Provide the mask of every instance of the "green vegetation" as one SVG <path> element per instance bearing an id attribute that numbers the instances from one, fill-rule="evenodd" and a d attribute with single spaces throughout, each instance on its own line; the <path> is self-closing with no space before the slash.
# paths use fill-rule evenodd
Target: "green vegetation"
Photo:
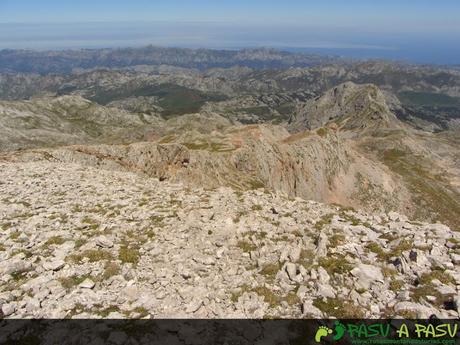
<path id="1" fill-rule="evenodd" d="M 290 292 L 284 296 L 274 292 L 269 288 L 265 286 L 261 286 L 251 287 L 247 285 L 240 286 L 239 292 L 232 293 L 231 298 L 231 302 L 236 303 L 241 295 L 247 292 L 248 293 L 253 292 L 262 297 L 263 297 L 264 302 L 268 303 L 270 308 L 275 308 L 281 304 L 281 302 L 286 301 L 290 305 L 295 305 L 300 303 L 300 300 L 294 292 Z"/>
<path id="2" fill-rule="evenodd" d="M 281 268 L 281 266 L 279 262 L 275 262 L 277 263 L 271 263 L 266 265 L 261 269 L 260 274 L 264 275 L 268 280 L 273 281 L 276 275 Z"/>
<path id="3" fill-rule="evenodd" d="M 244 252 L 248 253 L 257 249 L 257 247 L 252 243 L 248 241 L 244 240 L 240 240 L 239 242 L 238 240 L 237 247 L 238 247 Z"/>
<path id="4" fill-rule="evenodd" d="M 245 216 L 249 213 L 246 211 L 239 211 L 233 219 L 234 224 L 235 223 L 239 223 L 241 219 L 241 217 Z"/>
<path id="5" fill-rule="evenodd" d="M 123 263 L 131 263 L 135 265 L 139 262 L 140 256 L 139 249 L 138 247 L 134 245 L 125 244 L 120 247 L 119 252 L 119 258 L 122 262 Z"/>
<path id="6" fill-rule="evenodd" d="M 315 226 L 314 226 L 316 230 L 319 230 L 323 229 L 324 226 L 330 224 L 334 216 L 333 212 L 329 214 L 327 214 L 321 217 L 321 219 L 315 223 Z"/>
<path id="7" fill-rule="evenodd" d="M 104 273 L 103 273 L 101 278 L 104 280 L 108 279 L 111 277 L 119 274 L 121 270 L 120 266 L 117 263 L 113 262 L 107 262 L 104 268 Z"/>
<path id="8" fill-rule="evenodd" d="M 313 251 L 313 250 L 302 249 L 298 263 L 305 267 L 303 268 L 308 268 L 312 266 L 315 255 Z"/>
<path id="9" fill-rule="evenodd" d="M 344 234 L 342 233 L 334 233 L 329 239 L 328 247 L 335 248 L 345 243 L 346 238 Z"/>
<path id="10" fill-rule="evenodd" d="M 228 147 L 224 144 L 220 143 L 206 142 L 200 142 L 198 143 L 181 143 L 186 147 L 191 150 L 206 150 L 212 152 L 229 152 L 235 150 L 231 147 Z"/>
<path id="11" fill-rule="evenodd" d="M 65 289 L 69 290 L 76 286 L 77 286 L 82 283 L 82 282 L 88 278 L 92 279 L 91 278 L 91 277 L 86 275 L 82 276 L 78 276 L 75 275 L 68 277 L 62 277 L 58 279 L 61 284 Z"/>
<path id="12" fill-rule="evenodd" d="M 270 114 L 270 109 L 266 106 L 256 106 L 254 107 L 240 108 L 235 111 L 240 112 L 245 112 L 249 114 L 253 114 L 260 117 L 265 117 Z"/>
<path id="13" fill-rule="evenodd" d="M 91 311 L 104 318 L 107 318 L 110 313 L 115 312 L 120 312 L 120 310 L 118 306 L 113 306 L 105 307 L 105 308 L 99 305 L 97 305 L 93 306 L 97 309 Z"/>
<path id="14" fill-rule="evenodd" d="M 199 111 L 202 105 L 209 101 L 222 101 L 226 99 L 224 95 L 208 92 L 207 93 L 197 90 L 181 86 L 167 83 L 156 85 L 143 85 L 138 87 L 122 86 L 116 89 L 104 90 L 95 88 L 95 96 L 91 97 L 91 100 L 100 104 L 105 105 L 113 101 L 130 97 L 159 97 L 158 105 L 164 109 L 162 115 L 167 118 L 174 116 L 190 113 L 195 113 Z"/>
<path id="15" fill-rule="evenodd" d="M 460 194 L 452 188 L 448 182 L 444 180 L 442 176 L 434 175 L 429 169 L 429 163 L 424 163 L 423 158 L 410 155 L 403 151 L 398 149 L 392 149 L 384 152 L 382 158 L 384 163 L 392 170 L 401 176 L 412 193 L 414 197 L 414 204 L 418 206 L 414 215 L 416 219 L 429 219 L 441 221 L 450 226 L 453 230 L 460 229 L 460 219 L 457 214 L 460 214 Z"/>
<path id="16" fill-rule="evenodd" d="M 431 284 L 432 280 L 436 279 L 440 281 L 444 284 L 451 284 L 455 285 L 455 281 L 453 277 L 447 273 L 439 269 L 435 269 L 429 273 L 425 273 L 421 276 L 419 280 L 420 284 Z"/>
<path id="17" fill-rule="evenodd" d="M 356 306 L 350 301 L 338 298 L 318 299 L 313 300 L 313 305 L 325 313 L 329 316 L 333 316 L 340 319 L 350 319 L 363 318 L 365 314 L 364 313 L 362 307 Z"/>
<path id="18" fill-rule="evenodd" d="M 68 259 L 74 262 L 80 262 L 85 258 L 86 258 L 91 262 L 97 262 L 103 260 L 109 260 L 113 259 L 113 258 L 112 254 L 108 251 L 100 249 L 90 249 L 78 254 L 73 254 L 69 256 L 68 255 Z"/>
<path id="19" fill-rule="evenodd" d="M 395 246 L 386 252 L 380 245 L 374 242 L 369 243 L 365 248 L 370 251 L 375 253 L 380 260 L 384 260 L 386 262 L 392 257 L 398 257 L 402 255 L 402 253 L 413 248 L 413 241 L 411 240 L 403 239 Z"/>
<path id="20" fill-rule="evenodd" d="M 390 283 L 390 289 L 394 292 L 396 293 L 399 292 L 404 285 L 404 281 L 400 280 L 391 280 Z"/>
<path id="21" fill-rule="evenodd" d="M 323 128 L 319 128 L 316 132 L 318 136 L 319 135 L 321 137 L 325 137 L 327 135 L 328 131 L 326 128 L 322 127 Z"/>
<path id="22" fill-rule="evenodd" d="M 20 234 L 19 232 L 13 232 L 15 233 L 11 233 L 9 237 L 11 240 L 15 240 L 19 238 Z"/>
<path id="23" fill-rule="evenodd" d="M 92 218 L 88 216 L 86 216 L 82 218 L 82 223 L 88 224 L 91 230 L 95 230 L 99 228 L 99 222 L 98 222 Z"/>
<path id="24" fill-rule="evenodd" d="M 402 103 L 415 106 L 438 106 L 442 107 L 451 106 L 460 106 L 460 98 L 450 96 L 446 94 L 428 92 L 408 91 L 405 91 L 398 93 L 398 97 Z"/>
<path id="25" fill-rule="evenodd" d="M 335 254 L 325 257 L 321 257 L 318 262 L 320 267 L 321 266 L 331 275 L 337 274 L 341 275 L 350 272 L 353 267 L 346 259 L 344 255 L 340 254 Z"/>
<path id="26" fill-rule="evenodd" d="M 13 251 L 12 251 L 10 255 L 12 257 L 17 255 L 22 254 L 26 257 L 24 258 L 29 258 L 33 255 L 31 251 L 26 249 L 17 249 Z"/>
<path id="27" fill-rule="evenodd" d="M 252 179 L 248 181 L 249 188 L 250 190 L 254 190 L 262 188 L 265 188 L 265 184 L 259 180 L 257 179 Z"/>
<path id="28" fill-rule="evenodd" d="M 66 240 L 63 238 L 59 236 L 54 236 L 50 238 L 45 242 L 46 247 L 47 246 L 54 245 L 59 245 L 63 244 Z"/>
<path id="29" fill-rule="evenodd" d="M 252 205 L 251 210 L 254 211 L 261 211 L 263 209 L 261 205 L 255 204 L 256 205 Z"/>

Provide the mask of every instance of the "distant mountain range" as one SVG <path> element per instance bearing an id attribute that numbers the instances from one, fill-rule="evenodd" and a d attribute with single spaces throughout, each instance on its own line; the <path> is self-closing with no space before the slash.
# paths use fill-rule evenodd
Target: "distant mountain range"
<path id="1" fill-rule="evenodd" d="M 139 65 L 166 65 L 189 68 L 203 69 L 214 68 L 222 68 L 234 66 L 243 66 L 257 69 L 303 67 L 313 66 L 324 63 L 337 63 L 342 59 L 312 54 L 292 53 L 266 48 L 255 49 L 233 50 L 192 49 L 176 48 L 166 48 L 150 46 L 142 48 L 98 49 L 66 50 L 60 51 L 1 50 L 0 55 L 0 72 L 51 73 L 68 73 L 80 69 L 107 68 L 121 68 Z"/>

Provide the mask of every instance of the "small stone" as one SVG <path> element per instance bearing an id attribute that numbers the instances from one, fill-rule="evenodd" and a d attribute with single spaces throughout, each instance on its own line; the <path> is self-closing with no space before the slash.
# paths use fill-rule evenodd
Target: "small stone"
<path id="1" fill-rule="evenodd" d="M 16 304 L 14 303 L 7 303 L 2 306 L 2 312 L 4 316 L 9 316 L 13 314 L 16 310 Z"/>
<path id="2" fill-rule="evenodd" d="M 317 286 L 317 292 L 319 296 L 326 298 L 334 298 L 335 296 L 335 292 L 333 288 L 328 284 L 324 284 L 318 283 Z"/>
<path id="3" fill-rule="evenodd" d="M 453 263 L 457 265 L 460 264 L 460 255 L 455 253 L 452 253 L 451 255 L 451 259 Z"/>
<path id="4" fill-rule="evenodd" d="M 393 212 L 389 212 L 388 215 L 389 219 L 392 221 L 398 221 L 400 219 L 400 215 L 398 213 L 391 211 Z"/>
<path id="5" fill-rule="evenodd" d="M 304 299 L 304 298 L 308 291 L 307 287 L 302 285 L 302 286 L 299 287 L 296 293 L 296 294 L 301 300 Z"/>
<path id="6" fill-rule="evenodd" d="M 383 276 L 381 268 L 375 266 L 364 264 L 360 264 L 351 270 L 351 274 L 357 278 L 360 285 L 365 288 L 368 289 L 373 282 L 378 281 L 383 282 Z"/>
<path id="7" fill-rule="evenodd" d="M 79 287 L 85 289 L 90 289 L 94 288 L 95 284 L 91 279 L 87 278 L 83 281 L 83 282 L 79 284 Z"/>
<path id="8" fill-rule="evenodd" d="M 425 297 L 427 301 L 432 303 L 436 302 L 437 298 L 436 296 L 427 295 L 426 297 Z"/>
<path id="9" fill-rule="evenodd" d="M 291 280 L 295 280 L 296 278 L 297 272 L 296 265 L 293 263 L 289 263 L 291 262 L 287 263 L 285 267 L 286 271 L 286 272 Z"/>
<path id="10" fill-rule="evenodd" d="M 320 283 L 326 284 L 330 282 L 330 276 L 325 269 L 321 266 L 317 269 L 318 278 L 317 278 Z"/>
<path id="11" fill-rule="evenodd" d="M 380 313 L 380 309 L 378 305 L 374 304 L 370 306 L 370 312 L 374 315 L 379 315 Z"/>
<path id="12" fill-rule="evenodd" d="M 105 236 L 100 236 L 98 237 L 97 237 L 95 241 L 96 241 L 96 245 L 103 248 L 112 248 L 114 244 L 112 240 L 111 240 Z"/>
<path id="13" fill-rule="evenodd" d="M 39 300 L 35 298 L 30 298 L 32 299 L 29 299 L 26 305 L 26 310 L 28 313 L 32 313 L 40 309 L 40 302 Z"/>
<path id="14" fill-rule="evenodd" d="M 291 262 L 295 263 L 296 262 L 300 259 L 301 252 L 301 248 L 299 247 L 294 247 L 291 251 L 288 256 L 291 261 Z"/>
<path id="15" fill-rule="evenodd" d="M 49 261 L 42 264 L 43 268 L 48 271 L 57 271 L 61 269 L 65 265 L 65 261 L 60 259 L 56 259 L 58 260 Z"/>
<path id="16" fill-rule="evenodd" d="M 321 318 L 323 317 L 323 313 L 321 310 L 314 306 L 311 300 L 307 300 L 306 302 L 305 300 L 302 306 L 302 312 L 303 316 L 309 316 L 315 318 Z"/>
<path id="17" fill-rule="evenodd" d="M 196 312 L 202 305 L 203 304 L 202 300 L 193 300 L 186 308 L 185 312 L 189 314 L 192 313 Z"/>
<path id="18" fill-rule="evenodd" d="M 435 288 L 441 293 L 439 294 L 446 295 L 451 295 L 456 293 L 456 289 L 450 286 L 446 285 L 442 285 Z"/>

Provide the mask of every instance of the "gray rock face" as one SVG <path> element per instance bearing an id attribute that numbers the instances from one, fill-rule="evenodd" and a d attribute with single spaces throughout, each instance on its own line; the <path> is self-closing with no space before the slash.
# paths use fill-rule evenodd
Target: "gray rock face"
<path id="1" fill-rule="evenodd" d="M 373 282 L 383 282 L 384 278 L 380 268 L 370 265 L 364 264 L 360 264 L 351 270 L 351 274 L 357 278 L 360 285 L 365 288 L 368 289 Z"/>

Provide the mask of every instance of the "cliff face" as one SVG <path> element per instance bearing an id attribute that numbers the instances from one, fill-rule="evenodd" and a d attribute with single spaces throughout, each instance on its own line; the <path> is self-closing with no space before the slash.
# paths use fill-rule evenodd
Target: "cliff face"
<path id="1" fill-rule="evenodd" d="M 376 85 L 368 84 L 358 85 L 351 82 L 347 82 L 339 85 L 329 90 L 319 97 L 310 100 L 299 106 L 291 121 L 289 128 L 293 131 L 297 131 L 305 129 L 314 129 L 319 128 L 331 122 L 335 122 L 339 124 L 341 128 L 349 130 L 375 130 L 385 128 L 397 128 L 399 124 L 395 115 L 391 113 L 383 94 Z"/>
<path id="2" fill-rule="evenodd" d="M 360 85 L 345 83 L 327 91 L 323 96 L 305 103 L 286 129 L 280 125 L 240 125 L 212 112 L 186 115 L 165 120 L 153 115 L 137 114 L 101 106 L 75 96 L 66 96 L 51 100 L 36 100 L 29 102 L 4 102 L 3 142 L 7 145 L 43 146 L 40 138 L 48 138 L 55 145 L 63 142 L 80 145 L 53 149 L 42 149 L 16 154 L 17 160 L 46 159 L 126 171 L 133 171 L 166 180 L 211 188 L 226 186 L 241 190 L 263 188 L 284 192 L 289 196 L 345 205 L 375 211 L 396 210 L 419 219 L 442 220 L 449 225 L 458 227 L 457 213 L 460 209 L 459 188 L 455 181 L 459 175 L 458 144 L 443 137 L 418 131 L 399 121 L 391 111 L 383 93 L 373 85 Z M 112 145 L 116 142 L 132 141 L 137 139 L 149 141 L 130 144 Z M 34 127 L 29 130 L 25 117 L 34 122 Z M 101 142 L 110 142 L 111 145 L 95 145 Z"/>

